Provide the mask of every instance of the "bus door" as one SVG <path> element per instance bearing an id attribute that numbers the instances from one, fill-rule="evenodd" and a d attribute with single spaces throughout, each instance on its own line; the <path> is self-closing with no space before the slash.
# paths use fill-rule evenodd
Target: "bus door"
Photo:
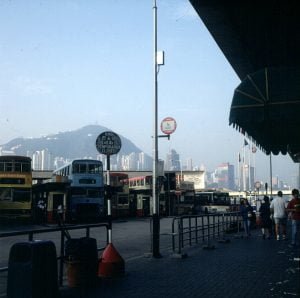
<path id="1" fill-rule="evenodd" d="M 149 216 L 150 214 L 150 197 L 148 196 L 144 196 L 142 197 L 143 203 L 143 216 Z"/>
<path id="2" fill-rule="evenodd" d="M 142 194 L 138 194 L 137 197 L 137 216 L 149 216 L 150 214 L 150 197 Z"/>
<path id="3" fill-rule="evenodd" d="M 136 216 L 137 214 L 137 195 L 135 194 L 130 194 L 129 197 L 129 216 Z"/>
<path id="4" fill-rule="evenodd" d="M 49 210 L 48 208 L 48 222 L 53 222 L 51 223 L 57 222 L 58 218 L 58 212 L 62 212 L 62 218 L 64 221 L 64 212 L 66 204 L 65 199 L 65 197 L 63 193 L 51 193 L 48 198 L 48 203 L 50 203 L 49 205 L 53 207 Z"/>

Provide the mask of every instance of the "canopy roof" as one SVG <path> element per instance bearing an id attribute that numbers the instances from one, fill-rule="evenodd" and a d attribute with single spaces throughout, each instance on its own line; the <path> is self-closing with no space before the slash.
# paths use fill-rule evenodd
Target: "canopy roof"
<path id="1" fill-rule="evenodd" d="M 297 1 L 273 0 L 255 1 L 245 0 L 241 1 L 235 0 L 190 0 L 191 3 L 240 79 L 244 81 L 237 87 L 233 99 L 229 122 L 239 128 L 243 133 L 247 133 L 266 153 L 284 153 L 289 152 L 294 161 L 300 161 L 300 128 L 298 119 L 292 125 L 290 119 L 300 118 L 299 104 L 300 92 L 299 88 L 300 50 L 300 6 Z M 248 96 L 241 96 L 240 88 L 246 88 L 246 94 L 251 89 L 261 102 L 260 109 L 256 103 L 255 112 L 252 116 L 243 108 L 237 108 L 238 105 L 254 104 Z M 251 81 L 255 73 L 255 82 L 264 97 L 261 97 Z M 262 129 L 262 123 L 258 126 L 256 116 L 263 121 L 264 129 Z M 266 88 L 265 86 L 267 77 L 273 77 Z M 261 112 L 266 110 L 268 106 L 268 114 Z M 274 126 L 275 122 L 279 121 L 280 125 Z M 290 104 L 291 100 L 299 103 Z M 298 74 L 294 79 L 293 74 Z M 270 113 L 276 117 L 270 117 Z"/>
<path id="2" fill-rule="evenodd" d="M 248 75 L 235 90 L 232 102 L 229 122 L 235 127 L 241 130 L 268 154 L 271 152 L 274 154 L 291 152 L 293 153 L 295 149 L 300 151 L 300 140 L 299 136 L 300 120 L 300 69 L 288 68 L 266 68 L 257 72 Z"/>

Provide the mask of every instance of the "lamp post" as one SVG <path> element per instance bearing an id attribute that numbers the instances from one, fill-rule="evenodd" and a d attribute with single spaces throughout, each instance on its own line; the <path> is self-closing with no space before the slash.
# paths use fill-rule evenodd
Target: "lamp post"
<path id="1" fill-rule="evenodd" d="M 158 155 L 158 109 L 157 105 L 158 105 L 157 77 L 158 73 L 157 52 L 157 11 L 156 0 L 153 0 L 153 7 L 154 41 L 153 47 L 154 71 L 154 108 L 153 143 L 153 164 L 152 187 L 153 207 L 152 230 L 152 256 L 156 258 L 160 257 L 160 249 L 159 245 L 160 237 L 160 231 L 159 210 L 158 206 L 159 206 L 158 198 L 157 177 Z"/>

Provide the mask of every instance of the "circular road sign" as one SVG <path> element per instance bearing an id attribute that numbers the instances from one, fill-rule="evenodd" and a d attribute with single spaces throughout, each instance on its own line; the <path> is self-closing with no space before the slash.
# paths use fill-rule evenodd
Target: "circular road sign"
<path id="1" fill-rule="evenodd" d="M 111 131 L 107 131 L 102 133 L 97 137 L 96 142 L 96 147 L 99 153 L 107 155 L 111 155 L 116 154 L 120 151 L 121 147 L 122 146 L 120 137 L 115 133 Z"/>
<path id="2" fill-rule="evenodd" d="M 171 117 L 167 117 L 163 119 L 161 123 L 161 131 L 166 134 L 172 134 L 176 129 L 177 125 L 175 119 Z"/>
<path id="3" fill-rule="evenodd" d="M 258 181 L 256 182 L 255 183 L 255 187 L 256 189 L 260 189 L 261 185 L 262 184 Z"/>

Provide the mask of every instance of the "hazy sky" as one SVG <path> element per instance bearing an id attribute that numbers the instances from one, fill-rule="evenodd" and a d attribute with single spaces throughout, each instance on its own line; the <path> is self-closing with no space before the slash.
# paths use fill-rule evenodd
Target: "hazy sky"
<path id="1" fill-rule="evenodd" d="M 16 137 L 37 137 L 48 134 L 77 129 L 90 124 L 102 125 L 131 140 L 144 151 L 152 156 L 153 112 L 153 0 L 0 0 L 0 145 Z M 165 65 L 161 67 L 158 77 L 158 114 L 159 124 L 164 117 L 174 117 L 177 122 L 177 129 L 169 141 L 164 138 L 159 138 L 159 157 L 164 158 L 169 150 L 174 148 L 179 154 L 184 165 L 187 158 L 192 158 L 195 166 L 203 165 L 208 170 L 212 170 L 221 163 L 229 162 L 237 166 L 238 152 L 242 152 L 244 137 L 228 124 L 231 101 L 234 89 L 241 82 L 193 9 L 188 0 L 157 0 L 158 12 L 158 50 L 165 50 Z M 273 176 L 277 176 L 289 183 L 298 175 L 298 164 L 293 163 L 289 156 L 273 156 Z M 256 174 L 257 180 L 269 181 L 269 157 L 259 151 L 255 154 Z"/>

